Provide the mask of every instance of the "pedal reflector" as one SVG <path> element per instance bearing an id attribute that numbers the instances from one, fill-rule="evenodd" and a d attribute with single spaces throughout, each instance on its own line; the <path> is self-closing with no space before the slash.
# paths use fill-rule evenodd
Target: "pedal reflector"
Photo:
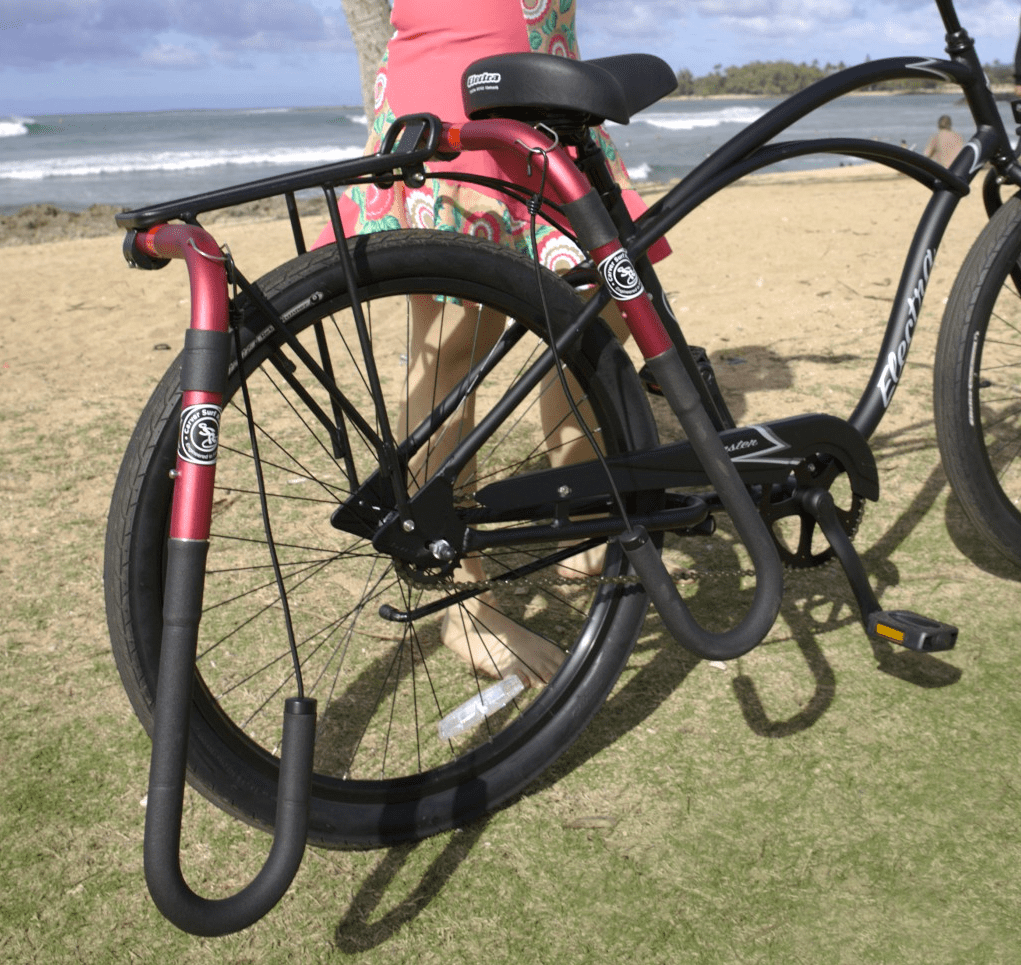
<path id="1" fill-rule="evenodd" d="M 910 649 L 921 652 L 933 652 L 950 650 L 955 646 L 958 633 L 958 627 L 924 617 L 909 611 L 878 611 L 869 615 L 868 632 L 871 637 L 892 642 Z"/>

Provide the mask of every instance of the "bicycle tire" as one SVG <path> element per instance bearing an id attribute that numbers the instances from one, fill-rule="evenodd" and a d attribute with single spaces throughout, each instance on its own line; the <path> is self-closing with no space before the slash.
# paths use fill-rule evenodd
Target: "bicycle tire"
<path id="1" fill-rule="evenodd" d="M 444 743 L 436 737 L 437 718 L 488 685 L 438 642 L 437 620 L 422 618 L 402 628 L 375 616 L 380 603 L 451 592 L 449 583 L 409 589 L 394 576 L 392 559 L 374 556 L 372 544 L 330 527 L 330 514 L 345 496 L 343 459 L 336 457 L 314 412 L 279 373 L 285 370 L 329 411 L 324 394 L 249 300 L 241 297 L 244 368 L 260 433 L 264 470 L 308 694 L 319 699 L 320 715 L 310 817 L 310 843 L 327 847 L 369 847 L 421 839 L 490 812 L 520 791 L 573 742 L 608 695 L 634 645 L 647 605 L 641 588 L 633 583 L 543 587 L 528 583 L 492 591 L 495 603 L 534 632 L 568 643 L 565 662 L 545 687 L 528 689 L 466 736 Z M 240 415 L 238 367 L 233 362 L 220 432 L 220 455 L 189 743 L 189 782 L 218 806 L 248 823 L 270 829 L 274 818 L 280 702 L 293 691 L 293 673 L 283 631 L 271 619 L 274 593 L 266 569 L 245 419 Z M 384 388 L 401 395 L 400 325 L 383 312 L 425 292 L 441 307 L 483 305 L 525 325 L 524 343 L 473 390 L 477 417 L 515 376 L 511 367 L 547 344 L 533 263 L 514 252 L 459 235 L 404 231 L 359 237 L 350 243 Z M 179 411 L 179 358 L 153 393 L 128 446 L 112 498 L 106 548 L 105 577 L 108 620 L 117 665 L 136 714 L 151 729 L 162 624 L 162 579 Z M 348 299 L 336 251 L 332 247 L 299 256 L 257 283 L 293 333 L 314 346 L 316 321 L 324 321 L 345 394 L 366 393 L 346 320 Z M 656 444 L 656 429 L 632 365 L 605 325 L 597 320 L 563 359 L 590 405 L 603 448 L 612 453 Z M 491 451 L 509 453 L 493 476 L 510 475 L 543 458 L 542 423 L 519 407 Z M 543 283 L 555 332 L 575 316 L 582 302 L 561 279 L 544 272 Z M 606 548 L 605 576 L 626 576 L 627 559 L 614 543 Z M 648 509 L 662 494 L 643 494 L 632 502 Z M 400 402 L 390 399 L 395 428 Z M 488 575 L 501 562 L 487 558 Z M 373 424 L 372 408 L 360 411 Z"/>
<path id="2" fill-rule="evenodd" d="M 1006 202 L 990 219 L 967 255 L 954 284 L 942 320 L 934 366 L 934 407 L 938 444 L 946 475 L 966 514 L 984 539 L 1014 564 L 1021 565 L 1021 345 L 1021 200 L 1015 196 Z"/>

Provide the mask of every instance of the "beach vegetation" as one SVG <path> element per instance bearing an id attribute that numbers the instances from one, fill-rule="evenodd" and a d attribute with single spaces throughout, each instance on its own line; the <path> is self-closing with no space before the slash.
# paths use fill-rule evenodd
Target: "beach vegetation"
<path id="1" fill-rule="evenodd" d="M 1014 63 L 1002 63 L 997 59 L 991 64 L 984 65 L 984 69 L 991 85 L 996 86 L 1013 86 L 1015 82 L 1014 75 Z"/>
<path id="2" fill-rule="evenodd" d="M 724 68 L 722 64 L 715 64 L 710 73 L 696 77 L 688 68 L 681 68 L 677 73 L 677 95 L 702 97 L 713 96 L 789 96 L 832 74 L 846 68 L 843 62 L 820 65 L 817 60 L 809 64 L 779 60 L 775 61 L 756 61 L 740 66 L 734 65 Z M 944 86 L 937 77 L 914 79 L 899 79 L 878 84 L 868 89 L 892 91 L 918 91 L 937 90 Z M 1013 84 L 1013 65 L 996 62 L 984 67 L 991 84 Z"/>
<path id="3" fill-rule="evenodd" d="M 844 64 L 819 66 L 817 62 L 796 64 L 788 61 L 755 61 L 748 64 L 723 68 L 721 64 L 715 65 L 710 73 L 700 77 L 694 77 L 688 69 L 678 71 L 678 93 L 693 96 L 715 96 L 724 95 L 747 96 L 757 95 L 772 96 L 785 96 L 801 90 L 831 73 L 843 68 Z"/>

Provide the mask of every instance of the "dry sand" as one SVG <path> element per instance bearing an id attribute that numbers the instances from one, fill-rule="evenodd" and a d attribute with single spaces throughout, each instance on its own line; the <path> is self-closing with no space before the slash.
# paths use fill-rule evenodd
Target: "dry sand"
<path id="1" fill-rule="evenodd" d="M 848 415 L 871 365 L 897 284 L 900 262 L 928 194 L 919 185 L 875 167 L 858 167 L 800 175 L 764 176 L 728 190 L 688 218 L 670 236 L 675 254 L 660 271 L 691 342 L 708 347 L 724 382 L 730 384 L 735 411 L 743 421 L 819 409 Z M 121 240 L 108 211 L 76 218 L 38 211 L 3 219 L 8 245 L 0 249 L 0 521 L 7 579 L 30 549 L 20 519 L 28 504 L 52 506 L 52 519 L 38 521 L 42 531 L 68 518 L 104 519 L 113 480 L 112 465 L 152 387 L 182 344 L 188 317 L 188 288 L 184 267 L 174 264 L 159 272 L 129 271 L 120 253 Z M 931 438 L 930 392 L 932 353 L 943 304 L 957 268 L 984 219 L 979 197 L 965 198 L 939 256 L 905 382 L 882 434 L 919 426 Z M 242 270 L 252 279 L 290 257 L 293 250 L 281 207 L 224 218 L 213 226 L 217 240 L 229 244 Z M 27 433 L 51 434 L 56 425 L 66 433 L 61 467 L 11 461 Z M 900 462 L 881 462 L 884 486 L 896 479 Z M 106 435 L 79 431 L 95 424 L 98 415 L 109 424 Z M 101 606 L 97 585 L 91 622 L 95 625 Z M 322 223 L 313 216 L 307 235 Z M 935 458 L 928 442 L 925 459 Z"/>
<path id="2" fill-rule="evenodd" d="M 912 182 L 870 165 L 793 175 L 766 175 L 728 190 L 686 219 L 670 236 L 675 256 L 661 266 L 661 274 L 691 341 L 745 360 L 730 367 L 757 368 L 745 349 L 766 352 L 774 360 L 817 352 L 868 356 L 876 342 L 867 336 L 881 329 L 894 294 L 901 260 L 927 193 Z M 182 266 L 174 265 L 159 272 L 130 271 L 120 255 L 121 236 L 113 223 L 114 207 L 97 206 L 77 215 L 42 204 L 0 219 L 0 406 L 17 411 L 16 400 L 36 395 L 55 379 L 70 377 L 72 392 L 57 403 L 66 407 L 73 397 L 101 391 L 137 405 L 168 358 L 156 345 L 181 346 L 186 323 L 187 280 Z M 220 242 L 229 244 L 246 276 L 253 278 L 294 254 L 281 202 L 227 212 L 206 222 Z M 941 251 L 926 306 L 925 332 L 934 333 L 953 274 L 983 221 L 980 200 L 975 195 L 964 200 Z M 324 219 L 312 214 L 305 234 L 317 231 Z M 777 381 L 761 371 L 738 380 Z M 920 368 L 931 360 L 916 352 Z"/>

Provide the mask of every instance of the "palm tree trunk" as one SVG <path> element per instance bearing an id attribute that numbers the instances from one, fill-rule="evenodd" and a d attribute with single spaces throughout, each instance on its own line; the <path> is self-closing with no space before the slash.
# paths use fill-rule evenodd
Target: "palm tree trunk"
<path id="1" fill-rule="evenodd" d="M 342 5 L 358 56 L 362 96 L 368 124 L 371 125 L 374 112 L 374 88 L 376 72 L 392 30 L 390 22 L 390 7 L 387 0 L 342 0 Z"/>

